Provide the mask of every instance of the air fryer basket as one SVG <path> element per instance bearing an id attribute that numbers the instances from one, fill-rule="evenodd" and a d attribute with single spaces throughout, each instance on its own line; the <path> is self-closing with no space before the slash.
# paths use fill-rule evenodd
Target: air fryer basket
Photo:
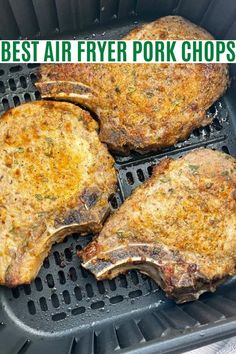
<path id="1" fill-rule="evenodd" d="M 197 301 L 182 305 L 177 305 L 172 301 L 167 299 L 162 291 L 151 279 L 134 271 L 110 281 L 96 281 L 92 275 L 80 267 L 80 261 L 76 255 L 76 250 L 81 249 L 91 238 L 73 234 L 62 243 L 53 247 L 51 254 L 45 261 L 37 278 L 32 284 L 12 289 L 0 287 L 0 354 L 40 354 L 44 353 L 71 354 L 152 353 L 176 353 L 236 334 L 236 278 L 230 279 L 213 294 L 205 294 Z M 206 28 L 218 38 L 236 39 L 236 0 L 230 0 L 99 0 L 0 0 L 0 35 L 1 39 L 36 38 L 118 38 L 141 22 L 170 14 L 181 15 Z M 211 126 L 194 131 L 188 140 L 164 151 L 146 155 L 132 154 L 128 157 L 115 156 L 120 191 L 111 202 L 115 210 L 133 189 L 149 177 L 152 171 L 152 166 L 167 156 L 178 157 L 190 150 L 199 147 L 209 147 L 219 149 L 236 157 L 236 85 L 233 81 L 230 89 L 224 97 L 211 108 L 209 112 L 214 118 Z M 41 99 L 35 85 L 37 65 L 0 65 L 0 113 L 25 102 Z M 232 77 L 236 69 L 232 66 Z"/>

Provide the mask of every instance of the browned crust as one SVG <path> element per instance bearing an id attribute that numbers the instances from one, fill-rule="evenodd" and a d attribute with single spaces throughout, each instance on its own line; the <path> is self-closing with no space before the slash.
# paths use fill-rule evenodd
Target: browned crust
<path id="1" fill-rule="evenodd" d="M 82 235 L 101 231 L 103 224 L 110 212 L 109 197 L 115 193 L 117 183 L 114 162 L 107 149 L 99 140 L 97 132 L 98 125 L 87 112 L 70 103 L 47 101 L 32 102 L 10 110 L 4 114 L 0 122 L 0 143 L 1 147 L 0 160 L 1 175 L 0 210 L 1 251 L 0 260 L 0 284 L 10 287 L 31 282 L 37 274 L 45 257 L 48 255 L 53 243 L 61 242 L 68 234 L 78 232 Z"/>
<path id="2" fill-rule="evenodd" d="M 195 150 L 176 160 L 164 159 L 154 168 L 152 177 L 134 191 L 115 214 L 108 221 L 104 226 L 99 236 L 78 254 L 82 259 L 82 265 L 89 270 L 99 279 L 112 278 L 131 269 L 137 269 L 153 278 L 171 298 L 180 303 L 197 299 L 204 291 L 214 291 L 218 285 L 228 277 L 235 274 L 236 220 L 236 160 L 232 157 L 221 152 L 203 148 Z"/>
<path id="3" fill-rule="evenodd" d="M 98 280 L 111 279 L 132 269 L 136 269 L 149 276 L 163 289 L 169 298 L 173 299 L 178 303 L 183 303 L 187 301 L 192 301 L 198 299 L 201 294 L 207 291 L 215 291 L 217 286 L 227 278 L 228 274 L 221 275 L 220 277 L 216 276 L 209 279 L 202 273 L 196 263 L 187 263 L 180 253 L 168 249 L 162 245 L 154 244 L 130 244 L 126 246 L 106 252 L 99 259 L 100 245 L 94 240 L 87 248 L 77 253 L 83 259 L 83 267 L 92 272 Z"/>
<path id="4" fill-rule="evenodd" d="M 132 150 L 143 152 L 157 150 L 177 143 L 186 139 L 194 129 L 211 124 L 211 118 L 206 115 L 207 111 L 216 100 L 223 95 L 229 84 L 229 75 L 228 66 L 223 64 L 88 64 L 67 64 L 65 65 L 42 65 L 39 70 L 41 78 L 36 85 L 41 91 L 43 97 L 50 97 L 72 101 L 85 106 L 96 113 L 100 122 L 100 140 L 108 145 L 110 149 L 126 155 Z M 154 40 L 163 39 L 213 39 L 213 37 L 203 29 L 178 16 L 169 16 L 144 25 L 128 34 L 124 39 L 150 39 Z"/>

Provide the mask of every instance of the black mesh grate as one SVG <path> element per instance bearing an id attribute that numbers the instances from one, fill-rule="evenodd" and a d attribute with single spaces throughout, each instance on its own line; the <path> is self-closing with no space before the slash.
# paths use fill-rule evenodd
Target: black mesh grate
<path id="1" fill-rule="evenodd" d="M 40 99 L 40 94 L 34 86 L 34 84 L 37 78 L 35 72 L 38 66 L 37 64 L 30 64 L 26 65 L 17 65 L 13 66 L 7 65 L 2 66 L 0 73 L 0 114 L 4 113 L 7 110 L 16 106 L 23 103 L 32 101 Z"/>
<path id="2" fill-rule="evenodd" d="M 125 199 L 138 185 L 142 184 L 145 180 L 151 176 L 153 165 L 158 164 L 159 161 L 167 157 L 180 157 L 186 152 L 195 148 L 204 147 L 209 147 L 221 150 L 226 153 L 236 156 L 236 150 L 234 133 L 227 108 L 224 100 L 219 101 L 209 110 L 208 114 L 212 117 L 213 121 L 211 125 L 203 128 L 197 129 L 192 133 L 189 139 L 170 148 L 163 150 L 158 154 L 152 154 L 143 156 L 136 153 L 131 154 L 129 157 L 117 157 L 117 164 L 119 172 L 119 178 L 122 196 Z"/>
<path id="3" fill-rule="evenodd" d="M 103 282 L 95 280 L 92 275 L 84 269 L 80 267 L 80 262 L 75 252 L 82 247 L 88 242 L 90 238 L 74 235 L 66 239 L 62 244 L 54 246 L 50 256 L 46 259 L 38 276 L 30 285 L 25 285 L 12 289 L 4 289 L 4 295 L 8 303 L 12 308 L 16 316 L 20 318 L 22 313 L 24 313 L 24 323 L 37 329 L 40 322 L 44 329 L 45 327 L 49 330 L 55 329 L 54 323 L 63 320 L 63 327 L 71 326 L 69 327 L 78 326 L 77 321 L 71 325 L 71 318 L 75 316 L 80 316 L 80 321 L 89 326 L 91 323 L 91 319 L 95 312 L 104 317 L 111 311 L 114 306 L 119 306 L 118 310 L 120 313 L 120 304 L 123 302 L 133 304 L 135 300 L 143 295 L 148 295 L 159 291 L 158 287 L 147 277 L 139 274 L 135 271 L 131 271 L 128 275 L 122 275 L 115 279 Z M 146 305 L 151 301 L 147 298 Z"/>

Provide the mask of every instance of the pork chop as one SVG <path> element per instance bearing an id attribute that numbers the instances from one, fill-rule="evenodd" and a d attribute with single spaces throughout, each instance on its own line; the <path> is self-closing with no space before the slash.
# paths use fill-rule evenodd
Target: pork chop
<path id="1" fill-rule="evenodd" d="M 0 284 L 12 286 L 30 282 L 35 278 L 44 259 L 48 254 L 53 243 L 62 241 L 67 234 L 74 232 L 88 233 L 100 231 L 104 220 L 109 212 L 109 196 L 116 190 L 116 177 L 113 158 L 109 154 L 106 147 L 99 140 L 97 132 L 98 126 L 88 113 L 70 103 L 40 101 L 26 104 L 13 109 L 4 114 L 0 120 L 0 267 Z"/>
<path id="2" fill-rule="evenodd" d="M 205 113 L 209 108 L 225 91 L 229 83 L 228 66 L 224 64 L 59 64 L 57 65 L 42 65 L 39 72 L 40 76 L 37 86 L 44 98 L 48 97 L 76 102 L 87 107 L 96 113 L 99 119 L 101 128 L 100 135 L 101 141 L 107 143 L 110 149 L 127 155 L 130 150 L 143 151 L 155 150 L 172 145 L 187 138 L 194 129 L 211 123 L 211 118 Z M 180 17 L 174 16 L 165 17 L 136 29 L 123 39 L 156 40 L 210 40 L 214 38 L 203 29 Z"/>
<path id="3" fill-rule="evenodd" d="M 206 291 L 214 291 L 217 285 L 227 277 L 235 274 L 236 252 L 236 160 L 226 154 L 208 149 L 200 149 L 191 152 L 177 160 L 165 159 L 155 167 L 152 177 L 134 192 L 108 221 L 98 237 L 79 253 L 82 258 L 84 267 L 89 270 L 99 279 L 110 279 L 132 268 L 138 269 L 153 278 L 169 296 L 180 303 L 196 299 Z"/>

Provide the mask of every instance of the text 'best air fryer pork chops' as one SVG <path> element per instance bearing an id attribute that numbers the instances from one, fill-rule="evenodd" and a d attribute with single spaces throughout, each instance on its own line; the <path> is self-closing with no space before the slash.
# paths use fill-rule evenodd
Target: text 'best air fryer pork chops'
<path id="1" fill-rule="evenodd" d="M 92 272 L 99 279 L 113 278 L 119 274 L 133 268 L 139 269 L 153 278 L 163 289 L 167 294 L 178 302 L 183 302 L 196 299 L 205 291 L 214 291 L 217 285 L 229 275 L 235 275 L 236 251 L 236 160 L 226 154 L 208 149 L 201 149 L 190 152 L 179 160 L 165 159 L 155 167 L 152 177 L 134 192 L 108 221 L 98 237 L 79 253 L 83 260 L 83 266 Z"/>
<path id="2" fill-rule="evenodd" d="M 49 97 L 57 99 L 63 99 L 76 102 L 86 106 L 97 114 L 101 124 L 100 139 L 107 144 L 113 150 L 128 154 L 129 150 L 143 151 L 153 150 L 173 145 L 177 142 L 188 137 L 194 129 L 208 124 L 212 121 L 206 114 L 207 109 L 223 94 L 229 84 L 228 67 L 223 64 L 64 64 L 60 65 L 41 65 L 40 70 L 40 78 L 37 86 L 40 90 L 43 98 Z M 131 32 L 123 39 L 156 40 L 195 40 L 200 39 L 204 40 L 213 39 L 211 35 L 201 28 L 180 17 L 174 16 L 169 16 L 143 26 Z"/>
<path id="3" fill-rule="evenodd" d="M 109 212 L 109 205 L 108 198 L 116 189 L 116 176 L 113 166 L 114 162 L 107 149 L 99 140 L 97 132 L 97 124 L 88 113 L 70 103 L 50 102 L 45 101 L 26 104 L 13 109 L 4 114 L 0 121 L 0 267 L 0 284 L 11 286 L 30 282 L 36 275 L 44 259 L 47 255 L 53 243 L 62 241 L 65 236 L 69 233 L 78 231 L 83 233 L 100 231 L 104 220 Z"/>

